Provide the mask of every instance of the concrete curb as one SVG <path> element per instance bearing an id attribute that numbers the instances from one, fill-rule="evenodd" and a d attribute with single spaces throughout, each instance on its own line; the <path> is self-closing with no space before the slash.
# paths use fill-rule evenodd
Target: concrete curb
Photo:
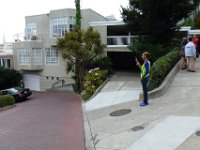
<path id="1" fill-rule="evenodd" d="M 13 104 L 13 105 L 0 108 L 0 111 L 3 111 L 16 107 L 16 104 Z"/>
<path id="2" fill-rule="evenodd" d="M 85 105 L 84 107 L 85 103 L 83 101 L 82 104 L 83 118 L 83 130 L 84 138 L 85 150 L 95 150 L 95 146 L 91 143 L 92 137 L 91 129 L 90 128 L 90 124 L 88 118 L 87 113 L 85 109 Z"/>
<path id="3" fill-rule="evenodd" d="M 152 91 L 148 92 L 149 98 L 152 99 L 162 96 L 167 90 L 174 77 L 177 73 L 179 71 L 180 67 L 179 67 L 180 65 L 181 59 L 170 72 L 166 77 L 165 79 L 160 86 Z M 142 101 L 143 99 L 143 95 L 142 91 L 139 95 L 139 101 Z"/>
<path id="4" fill-rule="evenodd" d="M 82 105 L 83 117 L 83 119 L 85 115 L 86 118 L 84 119 L 83 120 L 83 125 L 84 131 L 83 135 L 84 134 L 85 150 L 87 150 L 89 148 L 90 150 L 94 150 L 96 149 L 94 145 L 91 145 L 90 141 L 88 140 L 91 140 L 86 137 L 87 134 L 86 131 L 86 124 L 85 124 L 87 121 L 89 127 L 89 121 L 87 117 L 87 113 L 84 106 L 85 104 L 86 103 L 93 99 L 101 90 L 110 80 L 110 78 L 107 78 L 102 85 L 98 88 L 90 99 L 86 101 L 83 100 L 80 95 L 78 95 L 82 101 Z M 92 139 L 92 134 L 90 138 Z"/>
<path id="5" fill-rule="evenodd" d="M 61 91 L 55 90 L 48 90 L 44 91 L 32 91 L 33 94 L 42 93 L 76 93 L 74 91 L 70 91 L 60 90 Z"/>
<path id="6" fill-rule="evenodd" d="M 107 78 L 101 86 L 100 84 L 100 86 L 95 92 L 92 96 L 87 102 L 94 98 L 103 88 L 110 80 L 110 78 Z"/>

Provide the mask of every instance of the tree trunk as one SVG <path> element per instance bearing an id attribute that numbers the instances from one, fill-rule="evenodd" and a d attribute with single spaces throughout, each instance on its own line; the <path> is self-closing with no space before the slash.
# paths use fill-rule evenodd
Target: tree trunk
<path id="1" fill-rule="evenodd" d="M 81 30 L 81 17 L 82 19 L 81 13 L 80 0 L 75 0 L 76 10 L 76 28 L 77 30 Z"/>
<path id="2" fill-rule="evenodd" d="M 84 89 L 84 80 L 85 70 L 85 66 L 83 62 L 80 62 L 80 79 L 81 93 Z"/>
<path id="3" fill-rule="evenodd" d="M 74 78 L 75 82 L 75 90 L 77 91 L 74 91 L 80 94 L 81 92 L 81 88 L 80 84 L 81 86 L 80 79 L 80 74 L 79 65 L 78 61 L 76 61 L 75 66 L 75 80 Z"/>

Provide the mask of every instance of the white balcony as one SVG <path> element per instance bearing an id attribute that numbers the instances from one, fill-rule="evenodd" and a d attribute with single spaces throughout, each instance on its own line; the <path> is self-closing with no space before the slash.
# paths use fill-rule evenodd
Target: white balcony
<path id="1" fill-rule="evenodd" d="M 131 44 L 134 40 L 134 39 L 138 37 L 139 36 L 108 36 L 107 39 L 107 47 L 126 47 Z"/>
<path id="2" fill-rule="evenodd" d="M 21 42 L 36 42 L 34 41 L 38 42 L 41 42 L 41 38 L 42 40 L 41 35 L 37 34 L 38 35 L 27 34 L 21 33 L 19 33 L 13 36 L 13 41 L 14 43 Z"/>

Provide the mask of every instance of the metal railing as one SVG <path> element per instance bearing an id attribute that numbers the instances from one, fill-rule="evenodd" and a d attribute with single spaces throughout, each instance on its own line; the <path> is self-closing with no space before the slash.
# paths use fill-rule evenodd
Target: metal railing
<path id="1" fill-rule="evenodd" d="M 138 37 L 139 36 L 108 36 L 107 39 L 107 45 L 110 46 L 127 46 L 131 44 L 134 40 L 134 39 Z"/>
<path id="2" fill-rule="evenodd" d="M 41 41 L 41 35 L 37 34 L 38 35 L 34 35 L 22 33 L 17 33 L 19 34 L 13 35 L 13 42 L 17 43 L 15 42 L 33 41 Z"/>

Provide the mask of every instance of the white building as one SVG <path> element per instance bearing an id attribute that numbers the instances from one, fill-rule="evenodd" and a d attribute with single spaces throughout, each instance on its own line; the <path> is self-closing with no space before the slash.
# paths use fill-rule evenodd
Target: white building
<path id="1" fill-rule="evenodd" d="M 14 67 L 13 60 L 13 47 L 12 43 L 3 43 L 5 44 L 1 44 L 0 47 L 0 66 L 7 68 L 12 68 Z"/>

